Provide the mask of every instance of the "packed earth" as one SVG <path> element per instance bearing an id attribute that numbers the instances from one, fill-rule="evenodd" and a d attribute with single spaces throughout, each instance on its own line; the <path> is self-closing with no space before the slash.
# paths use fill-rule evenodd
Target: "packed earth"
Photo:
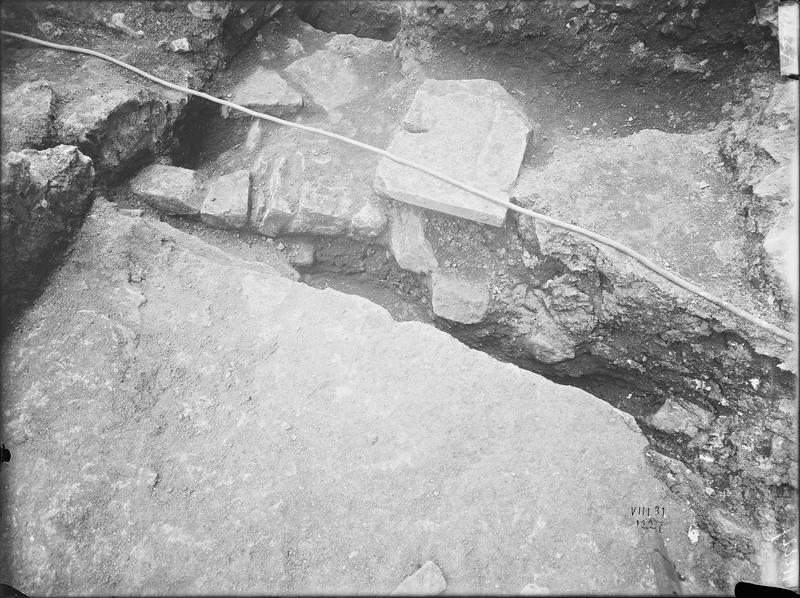
<path id="1" fill-rule="evenodd" d="M 5 453 L 0 472 L 0 582 L 28 595 L 193 594 L 730 594 L 740 581 L 796 589 L 798 526 L 797 184 L 798 80 L 784 66 L 798 39 L 781 37 L 784 4 L 773 0 L 490 0 L 158 1 L 3 2 L 0 252 L 2 343 L 0 434 Z M 610 238 L 772 326 L 763 327 L 676 284 L 623 251 L 517 211 L 518 206 Z M 100 57 L 35 43 L 4 32 L 102 53 L 180 87 L 168 88 Z M 503 201 L 496 203 L 394 159 L 385 152 L 444 174 Z M 308 130 L 321 129 L 378 148 L 377 152 Z M 188 93 L 191 89 L 225 101 L 225 106 Z"/>

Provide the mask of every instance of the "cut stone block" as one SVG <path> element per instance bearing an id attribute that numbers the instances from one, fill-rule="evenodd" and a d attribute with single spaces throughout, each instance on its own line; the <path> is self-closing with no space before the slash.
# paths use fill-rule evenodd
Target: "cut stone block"
<path id="1" fill-rule="evenodd" d="M 298 207 L 295 217 L 287 228 L 287 232 L 302 233 L 316 231 L 322 234 L 334 234 L 338 231 L 347 229 L 351 219 L 352 201 L 346 190 L 342 188 L 322 189 L 310 181 L 304 181 L 300 187 Z"/>
<path id="2" fill-rule="evenodd" d="M 231 101 L 253 110 L 279 117 L 295 114 L 303 108 L 303 97 L 293 88 L 276 72 L 259 67 L 250 75 L 235 87 Z M 241 112 L 222 105 L 221 112 L 222 118 L 235 118 L 249 116 Z"/>
<path id="3" fill-rule="evenodd" d="M 390 229 L 390 248 L 399 266 L 403 269 L 426 275 L 437 269 L 439 265 L 430 242 L 426 239 L 424 230 L 421 209 L 404 204 L 398 204 L 394 207 Z"/>
<path id="4" fill-rule="evenodd" d="M 347 235 L 364 240 L 378 237 L 385 229 L 388 221 L 384 199 L 377 196 L 368 182 L 373 166 L 363 164 L 361 155 L 355 159 L 330 150 L 327 143 L 305 137 L 292 131 L 271 136 L 261 152 L 257 152 L 251 163 L 253 187 L 253 205 L 250 217 L 250 226 L 261 234 L 273 236 L 283 233 L 331 236 Z"/>
<path id="5" fill-rule="evenodd" d="M 441 570 L 433 561 L 428 561 L 414 573 L 405 579 L 392 593 L 392 595 L 412 595 L 431 596 L 441 594 L 446 588 L 446 582 Z"/>
<path id="6" fill-rule="evenodd" d="M 193 170 L 167 165 L 151 165 L 141 170 L 129 183 L 130 188 L 135 196 L 161 212 L 172 215 L 197 215 L 200 211 L 200 203 L 197 197 L 196 182 L 196 174 Z"/>
<path id="7" fill-rule="evenodd" d="M 248 210 L 250 173 L 246 170 L 240 170 L 221 177 L 211 185 L 201 210 L 201 218 L 204 223 L 215 228 L 229 228 L 233 229 L 246 227 L 248 220 Z"/>
<path id="8" fill-rule="evenodd" d="M 463 278 L 454 272 L 444 271 L 437 271 L 432 274 L 432 300 L 433 310 L 436 315 L 448 320 L 465 324 L 471 324 L 481 322 L 485 317 L 488 310 L 490 298 L 487 281 L 481 278 L 475 279 Z"/>
<path id="9" fill-rule="evenodd" d="M 389 152 L 425 165 L 507 201 L 508 190 L 515 181 L 526 149 L 531 124 L 513 97 L 496 82 L 483 79 L 440 81 L 428 79 L 418 90 L 399 130 L 388 148 Z M 384 158 L 379 164 L 374 183 L 376 192 L 387 197 L 498 227 L 503 225 L 507 209 L 421 172 Z"/>

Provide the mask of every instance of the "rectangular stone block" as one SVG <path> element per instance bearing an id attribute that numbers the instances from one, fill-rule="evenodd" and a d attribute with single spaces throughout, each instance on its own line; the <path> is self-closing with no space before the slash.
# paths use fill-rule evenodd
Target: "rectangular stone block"
<path id="1" fill-rule="evenodd" d="M 159 211 L 170 215 L 195 215 L 199 213 L 201 201 L 197 198 L 196 181 L 196 174 L 193 170 L 167 165 L 156 164 L 144 168 L 130 181 L 129 186 L 134 195 Z"/>
<path id="2" fill-rule="evenodd" d="M 438 81 L 428 79 L 418 90 L 399 130 L 388 148 L 389 152 L 430 167 L 508 202 L 508 190 L 516 179 L 524 156 L 531 125 L 514 98 L 496 82 L 482 79 L 470 80 Z M 386 197 L 498 227 L 503 225 L 508 208 L 477 196 L 427 174 L 384 158 L 378 165 L 374 185 L 376 192 Z"/>

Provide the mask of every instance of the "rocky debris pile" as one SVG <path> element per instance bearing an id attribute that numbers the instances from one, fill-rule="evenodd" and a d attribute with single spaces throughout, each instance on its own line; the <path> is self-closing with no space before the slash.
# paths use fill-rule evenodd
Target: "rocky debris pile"
<path id="1" fill-rule="evenodd" d="M 0 186 L 0 237 L 2 244 L 0 265 L 3 329 L 14 318 L 21 307 L 37 293 L 56 259 L 82 221 L 90 202 L 94 180 L 93 162 L 74 147 L 62 145 L 50 149 L 38 151 L 28 149 L 17 152 L 8 152 L 2 156 L 2 174 Z"/>
<path id="2" fill-rule="evenodd" d="M 755 20 L 752 0 L 736 0 L 719 5 L 700 0 L 687 0 L 676 3 L 669 0 L 574 0 L 570 2 L 536 3 L 523 0 L 454 1 L 450 0 L 427 0 L 423 2 L 398 2 L 401 24 L 397 39 L 398 48 L 406 70 L 412 70 L 431 60 L 438 50 L 436 45 L 480 46 L 490 44 L 518 44 L 523 41 L 531 51 L 542 43 L 549 69 L 584 66 L 593 72 L 607 76 L 640 72 L 658 72 L 668 68 L 677 72 L 694 72 L 684 68 L 686 57 L 693 63 L 719 59 L 717 50 L 737 45 L 761 46 L 775 34 Z M 768 0 L 757 0 L 756 5 L 778 4 Z M 773 19 L 776 12 L 774 5 L 768 9 Z"/>
<path id="3" fill-rule="evenodd" d="M 532 127 L 517 101 L 497 82 L 483 79 L 469 80 L 428 80 L 419 88 L 398 132 L 387 149 L 391 153 L 425 165 L 503 199 L 508 200 L 508 190 L 517 178 Z M 375 178 L 375 191 L 387 197 L 495 226 L 503 226 L 507 209 L 430 176 L 385 158 L 379 163 Z"/>
<path id="4" fill-rule="evenodd" d="M 4 136 L 3 151 L 42 147 L 55 144 L 73 145 L 92 159 L 99 177 L 115 180 L 165 150 L 169 143 L 172 127 L 187 101 L 185 96 L 156 85 L 143 85 L 139 80 L 133 81 L 121 69 L 95 58 L 88 60 L 67 78 L 30 84 L 25 83 L 4 94 L 3 118 Z M 97 90 L 87 95 L 86 89 Z"/>
<path id="5" fill-rule="evenodd" d="M 14 455 L 0 479 L 6 501 L 0 536 L 8 549 L 2 578 L 30 594 L 118 593 L 313 593 L 323 589 L 342 593 L 391 592 L 424 562 L 434 561 L 447 578 L 447 590 L 457 593 L 517 592 L 532 581 L 555 592 L 652 593 L 657 589 L 655 573 L 643 553 L 647 531 L 631 507 L 657 504 L 667 517 L 655 517 L 688 593 L 710 593 L 708 568 L 716 562 L 704 533 L 694 545 L 686 533 L 697 526 L 692 512 L 655 479 L 642 454 L 647 442 L 630 417 L 578 389 L 561 386 L 472 350 L 429 325 L 394 322 L 385 310 L 361 298 L 314 289 L 281 277 L 264 265 L 234 258 L 152 218 L 124 216 L 105 202 L 97 202 L 63 268 L 56 273 L 49 291 L 23 318 L 4 348 L 2 436 Z"/>
<path id="6" fill-rule="evenodd" d="M 231 101 L 252 110 L 266 113 L 274 116 L 281 117 L 294 115 L 303 108 L 303 97 L 285 81 L 277 72 L 259 67 L 235 87 L 232 93 Z M 223 118 L 234 117 L 243 117 L 247 115 L 239 111 L 233 110 L 226 106 L 221 106 L 221 113 Z"/>
<path id="7" fill-rule="evenodd" d="M 753 83 L 753 95 L 741 106 L 727 110 L 732 120 L 724 126 L 723 135 L 720 139 L 720 151 L 736 174 L 738 183 L 745 193 L 738 207 L 744 215 L 745 230 L 748 236 L 747 265 L 750 281 L 771 295 L 784 310 L 791 311 L 794 303 L 786 285 L 796 285 L 795 269 L 791 269 L 792 259 L 796 265 L 795 242 L 797 227 L 794 214 L 796 197 L 792 196 L 792 179 L 797 177 L 797 164 L 792 163 L 797 154 L 798 122 L 798 82 L 790 80 L 770 84 L 756 79 Z M 779 272 L 793 272 L 783 280 L 776 275 L 776 266 Z"/>
<path id="8" fill-rule="evenodd" d="M 300 58 L 289 65 L 284 71 L 285 75 L 305 92 L 311 101 L 329 112 L 363 97 L 370 93 L 374 83 L 364 79 L 361 73 L 365 70 L 372 70 L 373 65 L 380 62 L 393 60 L 393 51 L 391 43 L 370 39 L 363 39 L 347 34 L 340 34 L 332 37 L 323 48 L 306 57 Z"/>

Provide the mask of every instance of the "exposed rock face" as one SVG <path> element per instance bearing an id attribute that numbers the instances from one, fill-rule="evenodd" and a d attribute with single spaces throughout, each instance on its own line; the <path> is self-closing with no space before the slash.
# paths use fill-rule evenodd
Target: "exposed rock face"
<path id="1" fill-rule="evenodd" d="M 2 113 L 2 153 L 28 148 L 40 149 L 45 146 L 51 134 L 55 97 L 53 91 L 46 82 L 39 81 L 31 83 L 24 83 L 8 93 L 3 93 Z"/>
<path id="2" fill-rule="evenodd" d="M 250 173 L 246 170 L 241 170 L 222 176 L 211 184 L 200 212 L 201 218 L 207 225 L 217 228 L 224 228 L 235 229 L 245 227 L 248 221 L 248 212 L 250 188 Z"/>
<path id="3" fill-rule="evenodd" d="M 789 80 L 772 84 L 770 90 L 764 82 L 756 81 L 751 99 L 732 114 L 733 120 L 727 127 L 719 145 L 722 154 L 734 170 L 739 184 L 745 193 L 738 207 L 745 214 L 744 227 L 747 234 L 747 266 L 750 282 L 772 296 L 772 300 L 790 311 L 794 305 L 786 285 L 797 285 L 796 277 L 792 276 L 793 281 L 785 281 L 775 272 L 775 267 L 782 269 L 792 258 L 786 255 L 787 246 L 775 241 L 788 232 L 796 237 L 797 229 L 792 227 L 795 198 L 792 194 L 792 179 L 797 176 L 797 169 L 791 162 L 796 159 L 798 127 L 798 81 Z"/>
<path id="4" fill-rule="evenodd" d="M 49 273 L 56 258 L 71 238 L 74 230 L 81 222 L 90 202 L 94 175 L 91 160 L 73 147 L 63 145 L 43 151 L 27 150 L 2 155 L 0 231 L 2 246 L 0 268 L 1 278 L 3 328 L 37 291 L 40 284 Z"/>
<path id="5" fill-rule="evenodd" d="M 6 547 L 3 580 L 32 594 L 238 593 L 390 592 L 410 572 L 408 564 L 434 560 L 447 575 L 447 590 L 514 592 L 530 581 L 533 562 L 539 583 L 555 592 L 653 593 L 657 585 L 630 507 L 656 504 L 667 510 L 663 532 L 688 594 L 712 591 L 696 565 L 714 560 L 705 536 L 692 546 L 685 530 L 695 524 L 692 513 L 655 479 L 642 454 L 647 443 L 631 418 L 576 388 L 563 387 L 472 350 L 428 325 L 394 322 L 384 310 L 360 298 L 310 288 L 278 276 L 265 265 L 236 259 L 153 219 L 124 217 L 104 202 L 96 205 L 64 267 L 3 348 L 3 439 L 14 455 L 0 479 L 5 500 L 0 537 Z"/>
<path id="6" fill-rule="evenodd" d="M 296 60 L 285 69 L 286 75 L 306 92 L 312 101 L 328 111 L 363 97 L 369 91 L 369 83 L 359 75 L 359 63 L 369 63 L 383 57 L 391 56 L 392 52 L 391 44 L 374 39 L 360 38 L 347 34 L 335 35 L 326 45 L 325 49 L 319 50 L 309 56 Z"/>
<path id="7" fill-rule="evenodd" d="M 200 201 L 196 173 L 192 170 L 173 166 L 156 164 L 142 169 L 129 183 L 131 189 L 135 196 L 141 199 L 156 209 L 166 214 L 177 215 L 195 215 L 200 213 Z"/>
<path id="8" fill-rule="evenodd" d="M 516 179 L 526 148 L 531 125 L 516 101 L 496 82 L 487 80 L 439 81 L 428 79 L 419 88 L 398 132 L 387 149 L 391 153 L 427 166 L 507 201 L 508 190 Z M 502 226 L 506 215 L 506 208 L 462 190 L 431 176 L 384 158 L 379 164 L 375 178 L 375 190 L 384 196 L 495 226 Z"/>
<path id="9" fill-rule="evenodd" d="M 467 278 L 446 270 L 438 270 L 431 276 L 432 290 L 432 304 L 434 313 L 438 316 L 454 322 L 465 324 L 474 324 L 483 320 L 489 308 L 490 297 L 486 279 L 479 275 L 472 278 Z"/>
<path id="10" fill-rule="evenodd" d="M 279 117 L 295 114 L 301 110 L 303 105 L 302 96 L 287 83 L 278 73 L 259 67 L 251 74 L 234 88 L 231 101 L 250 109 Z M 224 118 L 231 117 L 246 117 L 244 113 L 231 109 L 226 106 L 221 106 L 221 113 Z"/>

